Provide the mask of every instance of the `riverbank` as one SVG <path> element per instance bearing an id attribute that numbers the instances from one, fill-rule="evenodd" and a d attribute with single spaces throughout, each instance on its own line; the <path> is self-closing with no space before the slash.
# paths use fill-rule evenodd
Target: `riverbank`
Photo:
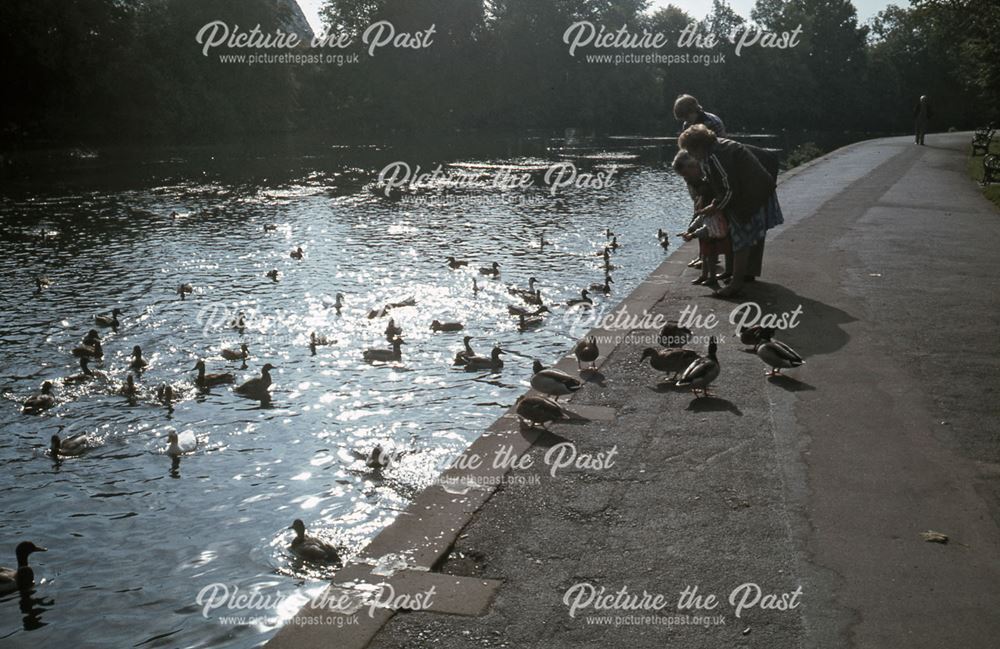
<path id="1" fill-rule="evenodd" d="M 905 137 L 855 143 L 792 171 L 778 186 L 787 224 L 769 237 L 764 278 L 746 296 L 774 314 L 802 308 L 801 325 L 780 336 L 808 360 L 785 378 L 766 380 L 762 363 L 719 325 L 721 374 L 711 398 L 695 400 L 687 393 L 656 386 L 661 376 L 638 361 L 649 337 L 597 330 L 603 353 L 596 376 L 570 402 L 590 422 L 553 425 L 553 433 L 522 432 L 509 415 L 499 420 L 466 451 L 466 457 L 494 457 L 499 450 L 534 460 L 529 468 L 465 469 L 448 472 L 472 488 L 433 486 L 424 492 L 335 579 L 335 592 L 358 592 L 359 584 L 389 582 L 399 592 L 435 592 L 425 610 L 397 615 L 384 608 L 358 608 L 341 628 L 308 606 L 269 643 L 269 647 L 608 647 L 829 646 L 988 647 L 1000 633 L 1000 622 L 992 613 L 1000 603 L 999 514 L 1000 453 L 992 427 L 1000 408 L 988 395 L 996 388 L 998 299 L 979 285 L 993 270 L 1000 231 L 995 209 L 966 177 L 963 162 L 969 134 L 940 134 L 918 148 Z M 692 245 L 671 256 L 622 303 L 632 314 L 646 309 L 675 318 L 685 307 L 726 316 L 736 304 L 714 300 L 689 284 Z M 553 470 L 545 454 L 565 440 L 579 453 L 615 461 Z M 678 594 L 695 587 L 719 602 L 677 612 Z M 920 535 L 931 530 L 947 535 L 948 543 L 929 543 Z M 573 372 L 576 361 L 566 358 L 559 366 Z M 604 588 L 611 598 L 586 597 Z"/>

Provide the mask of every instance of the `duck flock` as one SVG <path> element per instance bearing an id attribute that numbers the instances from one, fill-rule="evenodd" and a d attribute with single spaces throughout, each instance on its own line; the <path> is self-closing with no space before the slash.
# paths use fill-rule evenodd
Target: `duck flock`
<path id="1" fill-rule="evenodd" d="M 577 342 L 573 350 L 577 363 L 578 376 L 534 362 L 530 385 L 536 392 L 518 398 L 514 411 L 524 424 L 533 427 L 572 417 L 558 400 L 581 389 L 590 374 L 595 374 L 601 353 L 596 337 L 589 336 Z M 685 347 L 692 341 L 692 332 L 674 321 L 667 323 L 659 333 L 660 348 L 645 348 L 640 359 L 667 376 L 672 385 L 691 390 L 698 399 L 709 396 L 709 387 L 720 375 L 716 338 L 710 338 L 706 355 Z M 606 228 L 603 248 L 597 255 L 602 258 L 604 279 L 581 290 L 579 296 L 559 305 L 545 304 L 537 279 L 531 276 L 526 287 L 507 286 L 512 303 L 506 309 L 522 332 L 541 325 L 556 306 L 586 309 L 594 304 L 593 294 L 608 295 L 612 292 L 612 256 L 621 246 L 614 232 Z M 233 372 L 211 372 L 202 358 L 190 370 L 193 374 L 191 384 L 162 383 L 155 388 L 155 399 L 169 409 L 187 394 L 233 384 L 233 394 L 264 403 L 270 402 L 273 364 L 264 362 L 257 375 L 238 384 Z M 119 308 L 93 316 L 93 327 L 70 352 L 79 361 L 80 373 L 61 378 L 62 386 L 107 379 L 89 365 L 103 363 L 105 353 L 101 329 L 118 330 L 125 314 Z M 394 309 L 417 305 L 414 297 L 368 310 L 367 319 L 389 318 L 384 332 L 388 347 L 360 350 L 361 358 L 369 364 L 403 362 L 404 333 L 391 314 Z M 804 361 L 793 349 L 773 339 L 774 329 L 754 327 L 742 330 L 739 335 L 776 374 L 782 369 L 799 367 Z M 304 522 L 296 518 L 290 528 L 296 532 L 288 550 L 301 559 L 316 563 L 341 565 L 343 552 L 332 544 L 307 534 Z M 472 336 L 464 335 L 462 348 L 455 353 L 453 367 L 470 372 L 502 373 L 504 350 L 496 344 L 486 356 L 475 352 Z M 16 546 L 17 569 L 0 568 L 0 594 L 32 588 L 34 578 L 27 557 L 45 549 L 26 540 Z M 150 366 L 139 344 L 132 347 L 126 381 L 111 391 L 133 403 L 143 394 L 136 383 Z M 51 436 L 49 452 L 53 460 L 82 455 L 96 443 L 86 432 L 67 437 Z M 23 399 L 22 412 L 26 415 L 41 415 L 59 403 L 53 382 L 45 381 L 38 392 Z M 175 460 L 197 450 L 198 438 L 190 431 L 169 433 L 164 453 Z M 474 294 L 480 291 L 479 281 L 500 281 L 501 264 L 494 262 L 481 267 L 471 281 Z M 252 354 L 245 341 L 236 348 L 220 350 L 223 360 L 241 363 L 244 370 Z M 378 472 L 385 468 L 391 457 L 377 445 L 366 458 L 366 467 Z M 429 325 L 434 332 L 462 332 L 466 326 L 460 322 L 444 322 L 434 319 Z M 338 342 L 312 331 L 308 346 L 314 356 L 318 348 Z M 451 270 L 470 269 L 470 262 L 450 256 L 443 261 Z M 239 313 L 228 325 L 242 334 L 247 325 L 245 314 Z M 328 306 L 340 314 L 347 298 L 339 292 Z M 175 288 L 182 301 L 195 290 L 187 282 Z M 36 294 L 45 291 L 51 284 L 47 277 L 36 278 Z M 656 235 L 659 246 L 669 249 L 669 237 L 660 229 Z M 293 260 L 305 261 L 306 253 L 298 246 L 289 253 Z M 275 268 L 265 274 L 275 282 L 281 277 Z M 276 230 L 276 225 L 266 224 L 264 233 Z"/>

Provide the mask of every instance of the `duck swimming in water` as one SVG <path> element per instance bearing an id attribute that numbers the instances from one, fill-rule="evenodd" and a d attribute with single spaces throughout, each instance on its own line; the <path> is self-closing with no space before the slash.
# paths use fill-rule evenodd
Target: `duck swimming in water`
<path id="1" fill-rule="evenodd" d="M 193 293 L 193 286 L 189 283 L 182 283 L 177 287 L 176 291 L 183 301 L 187 295 Z"/>
<path id="2" fill-rule="evenodd" d="M 533 388 L 545 394 L 553 396 L 557 402 L 560 396 L 572 394 L 582 388 L 583 384 L 579 379 L 557 369 L 547 368 L 539 361 L 535 360 L 533 364 L 533 374 L 530 383 Z"/>
<path id="3" fill-rule="evenodd" d="M 39 414 L 55 405 L 55 398 L 52 393 L 53 384 L 49 381 L 45 381 L 42 385 L 39 393 L 29 397 L 23 402 L 22 413 L 27 414 Z"/>
<path id="4" fill-rule="evenodd" d="M 476 353 L 472 348 L 470 343 L 473 338 L 470 336 L 464 336 L 463 341 L 464 349 L 456 353 L 453 363 L 454 366 L 458 366 L 465 365 L 468 359 L 475 357 Z"/>
<path id="5" fill-rule="evenodd" d="M 261 369 L 261 376 L 254 378 L 248 380 L 234 389 L 236 393 L 242 396 L 260 401 L 267 401 L 270 397 L 269 389 L 272 383 L 270 372 L 275 367 L 267 362 Z"/>
<path id="6" fill-rule="evenodd" d="M 593 305 L 593 299 L 589 297 L 589 292 L 587 289 L 583 289 L 579 298 L 570 299 L 566 303 L 567 306 L 589 306 Z"/>
<path id="7" fill-rule="evenodd" d="M 139 345 L 135 345 L 132 352 L 132 359 L 129 366 L 134 372 L 141 372 L 148 367 L 148 362 L 143 357 L 141 348 Z"/>
<path id="8" fill-rule="evenodd" d="M 219 354 L 225 359 L 231 361 L 241 361 L 245 362 L 249 357 L 249 351 L 247 343 L 241 343 L 239 350 L 229 349 L 222 349 Z"/>
<path id="9" fill-rule="evenodd" d="M 457 322 L 445 322 L 443 323 L 435 319 L 431 324 L 431 329 L 436 332 L 452 332 L 464 329 L 464 324 Z"/>
<path id="10" fill-rule="evenodd" d="M 406 344 L 402 338 L 397 337 L 392 342 L 392 349 L 368 349 L 363 352 L 363 357 L 366 362 L 397 362 L 401 360 L 401 345 Z"/>
<path id="11" fill-rule="evenodd" d="M 17 562 L 17 568 L 0 567 L 0 596 L 19 591 L 28 591 L 34 586 L 34 573 L 28 563 L 28 556 L 35 552 L 45 552 L 46 548 L 38 546 L 31 542 L 24 541 L 18 544 L 15 550 Z"/>
<path id="12" fill-rule="evenodd" d="M 246 328 L 245 316 L 243 312 L 238 312 L 237 317 L 230 321 L 229 326 L 233 329 L 237 330 L 241 332 Z"/>
<path id="13" fill-rule="evenodd" d="M 452 270 L 468 266 L 469 262 L 464 260 L 457 260 L 454 256 L 449 256 L 445 258 L 449 266 Z"/>
<path id="14" fill-rule="evenodd" d="M 72 383 L 81 383 L 92 379 L 95 375 L 93 371 L 89 368 L 90 359 L 84 355 L 79 358 L 79 365 L 81 370 L 80 374 L 69 376 L 63 379 L 63 384 Z"/>
<path id="15" fill-rule="evenodd" d="M 341 563 L 340 555 L 336 547 L 320 539 L 306 534 L 303 520 L 295 519 L 290 527 L 296 534 L 290 545 L 290 551 L 299 558 L 309 561 L 327 563 Z"/>
<path id="16" fill-rule="evenodd" d="M 118 393 L 131 401 L 136 399 L 138 392 L 137 387 L 135 384 L 133 375 L 129 374 L 124 385 L 119 389 Z"/>
<path id="17" fill-rule="evenodd" d="M 81 358 L 87 358 L 91 360 L 100 360 L 103 356 L 103 350 L 100 340 L 93 340 L 91 344 L 82 343 L 71 351 L 72 355 Z"/>
<path id="18" fill-rule="evenodd" d="M 402 328 L 396 325 L 394 319 L 390 318 L 384 332 L 387 341 L 392 342 L 396 337 L 400 337 L 403 332 Z"/>
<path id="19" fill-rule="evenodd" d="M 466 360 L 464 367 L 466 371 L 477 371 L 490 370 L 496 373 L 503 368 L 504 363 L 500 356 L 505 352 L 497 345 L 492 349 L 490 357 L 485 357 L 475 356 Z"/>
<path id="20" fill-rule="evenodd" d="M 508 313 L 515 317 L 536 317 L 540 316 L 544 313 L 549 313 L 550 311 L 547 306 L 542 306 L 532 311 L 530 311 L 522 307 L 513 305 L 508 305 Z"/>
<path id="21" fill-rule="evenodd" d="M 279 273 L 277 269 L 272 269 L 266 273 L 266 276 L 274 282 L 279 282 Z"/>
<path id="22" fill-rule="evenodd" d="M 193 452 L 198 447 L 198 441 L 196 436 L 192 431 L 188 430 L 179 434 L 173 431 L 168 432 L 168 446 L 164 454 L 175 458 Z"/>
<path id="23" fill-rule="evenodd" d="M 508 287 L 508 292 L 513 295 L 520 297 L 523 299 L 528 298 L 533 298 L 536 294 L 535 285 L 537 281 L 535 277 L 530 277 L 528 281 L 528 288 L 526 289 L 513 286 Z"/>
<path id="24" fill-rule="evenodd" d="M 99 326 L 117 328 L 120 324 L 118 317 L 121 313 L 120 309 L 116 308 L 109 314 L 99 314 L 94 316 L 95 323 Z"/>
<path id="25" fill-rule="evenodd" d="M 298 248 L 290 253 L 290 258 L 298 260 L 302 260 L 304 256 L 304 250 L 300 247 L 296 247 Z"/>
<path id="26" fill-rule="evenodd" d="M 231 383 L 235 381 L 234 375 L 230 373 L 222 373 L 206 374 L 206 367 L 203 360 L 198 360 L 193 369 L 198 371 L 198 375 L 194 382 L 200 387 L 207 387 L 224 384 Z"/>
<path id="27" fill-rule="evenodd" d="M 482 275 L 490 276 L 496 278 L 500 276 L 499 263 L 493 262 L 491 266 L 487 267 L 481 267 L 478 272 Z"/>
<path id="28" fill-rule="evenodd" d="M 168 410 L 172 410 L 175 397 L 175 391 L 172 385 L 164 383 L 157 387 L 156 394 L 157 400 L 168 408 Z"/>
<path id="29" fill-rule="evenodd" d="M 35 278 L 36 288 L 35 294 L 40 294 L 50 286 L 51 282 L 46 276 L 40 276 Z"/>
<path id="30" fill-rule="evenodd" d="M 90 447 L 90 439 L 86 433 L 80 433 L 62 440 L 57 434 L 52 435 L 50 441 L 50 453 L 52 458 L 65 457 L 75 457 L 83 454 Z"/>
<path id="31" fill-rule="evenodd" d="M 611 288 L 610 284 L 614 282 L 610 275 L 606 273 L 604 283 L 595 283 L 590 286 L 590 290 L 596 291 L 600 291 L 606 295 L 611 293 Z"/>

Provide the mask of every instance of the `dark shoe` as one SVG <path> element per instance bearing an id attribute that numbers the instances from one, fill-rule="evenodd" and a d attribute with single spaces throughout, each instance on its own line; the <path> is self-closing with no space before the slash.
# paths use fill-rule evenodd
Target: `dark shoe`
<path id="1" fill-rule="evenodd" d="M 730 286 L 727 287 L 717 291 L 713 292 L 712 296 L 723 299 L 736 298 L 742 295 L 742 289 L 734 289 Z"/>
<path id="2" fill-rule="evenodd" d="M 701 268 L 702 264 L 702 260 L 699 258 L 697 258 L 688 263 L 688 266 L 692 268 Z"/>
<path id="3" fill-rule="evenodd" d="M 708 279 L 707 277 L 699 277 L 694 280 L 692 280 L 691 284 L 696 285 L 700 285 L 705 284 Z"/>
<path id="4" fill-rule="evenodd" d="M 726 272 L 724 273 L 716 276 L 716 279 L 720 281 L 727 281 L 731 279 L 732 277 L 732 273 L 730 272 Z"/>

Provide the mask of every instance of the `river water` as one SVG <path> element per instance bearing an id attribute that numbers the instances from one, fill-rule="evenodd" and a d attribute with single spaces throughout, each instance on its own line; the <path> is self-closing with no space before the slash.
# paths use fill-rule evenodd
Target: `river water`
<path id="1" fill-rule="evenodd" d="M 0 565 L 13 566 L 15 543 L 28 539 L 49 549 L 31 557 L 38 585 L 33 595 L 0 597 L 0 640 L 3 645 L 33 647 L 247 647 L 259 645 L 333 572 L 296 561 L 287 553 L 291 520 L 302 517 L 311 531 L 355 552 L 395 517 L 411 498 L 527 388 L 533 358 L 549 363 L 567 353 L 584 326 L 555 306 L 543 325 L 522 333 L 506 307 L 520 302 L 505 289 L 536 277 L 545 302 L 557 306 L 603 278 L 601 253 L 609 227 L 618 235 L 612 296 L 596 295 L 596 311 L 606 313 L 664 259 L 656 228 L 676 232 L 686 225 L 691 205 L 682 184 L 666 167 L 670 152 L 650 141 L 574 141 L 538 139 L 417 154 L 421 147 L 352 146 L 270 150 L 173 150 L 162 155 L 79 152 L 45 161 L 28 174 L 5 178 L 0 206 L 0 298 L 6 306 L 0 328 L 3 398 L 0 402 Z M 477 184 L 432 179 L 398 201 L 375 195 L 367 187 L 387 163 L 399 160 L 429 170 L 452 162 L 479 175 Z M 552 191 L 538 175 L 528 188 L 498 187 L 496 164 L 531 170 L 580 155 L 577 174 L 613 171 L 613 182 Z M 203 616 L 196 596 L 213 582 L 285 597 L 242 624 L 225 623 L 219 610 Z M 273 363 L 273 398 L 268 405 L 239 397 L 228 385 L 203 392 L 194 389 L 192 366 L 204 358 L 210 372 L 234 372 L 241 381 Z M 94 324 L 93 314 L 121 308 L 121 326 L 102 330 L 105 356 L 93 379 L 72 385 L 61 380 L 80 371 L 71 351 Z M 386 317 L 368 319 L 369 310 L 411 298 L 417 303 L 391 312 L 406 342 L 399 364 L 365 364 L 361 350 L 386 347 Z M 502 372 L 469 373 L 451 367 L 466 332 L 481 355 L 497 343 L 507 352 Z M 118 395 L 133 345 L 141 345 L 148 362 L 134 403 Z M 81 456 L 52 461 L 48 439 L 89 433 L 92 447 Z M 47 379 L 55 383 L 56 406 L 39 416 L 21 414 L 21 402 Z M 196 435 L 199 447 L 175 466 L 164 452 L 169 431 Z M 362 459 L 378 443 L 397 458 L 382 476 L 371 473 Z M 172 412 L 156 401 L 155 388 L 167 382 L 182 393 Z M 243 342 L 251 350 L 246 369 L 218 354 Z M 433 333 L 433 320 L 464 322 L 464 333 Z M 500 280 L 479 276 L 478 267 L 500 262 Z M 311 331 L 337 341 L 310 352 Z M 470 262 L 469 269 L 451 270 L 443 261 L 448 254 Z M 242 334 L 227 325 L 238 311 L 246 316 Z M 35 277 L 49 277 L 51 287 L 36 294 Z M 181 301 L 175 288 L 189 282 L 194 292 Z M 345 296 L 341 313 L 329 306 L 338 292 Z M 289 257 L 301 245 L 304 260 Z"/>

